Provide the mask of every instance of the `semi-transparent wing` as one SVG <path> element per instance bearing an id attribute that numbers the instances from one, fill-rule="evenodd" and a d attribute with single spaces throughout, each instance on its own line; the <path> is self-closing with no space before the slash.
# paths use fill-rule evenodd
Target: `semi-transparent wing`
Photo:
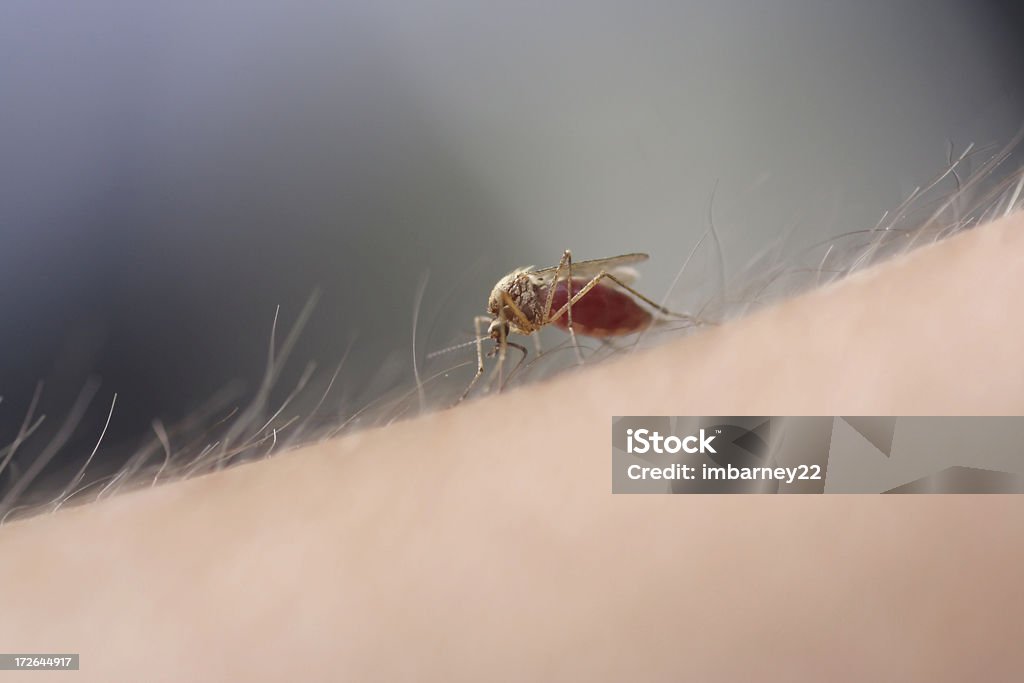
<path id="1" fill-rule="evenodd" d="M 572 263 L 572 274 L 574 278 L 591 278 L 596 276 L 602 271 L 621 273 L 631 280 L 635 278 L 635 271 L 624 267 L 648 260 L 650 255 L 643 253 L 632 253 L 607 258 L 590 260 Z M 533 271 L 538 276 L 546 280 L 555 277 L 558 266 Z M 564 278 L 568 276 L 568 269 L 564 268 L 559 277 Z"/>

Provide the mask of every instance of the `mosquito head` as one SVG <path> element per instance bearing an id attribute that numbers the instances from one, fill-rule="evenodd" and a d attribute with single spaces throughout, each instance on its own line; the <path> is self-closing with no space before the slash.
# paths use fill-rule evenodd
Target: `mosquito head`
<path id="1" fill-rule="evenodd" d="M 488 329 L 488 335 L 490 338 L 500 342 L 503 339 L 507 339 L 510 331 L 508 322 L 504 322 L 498 318 L 495 318 L 491 323 Z"/>

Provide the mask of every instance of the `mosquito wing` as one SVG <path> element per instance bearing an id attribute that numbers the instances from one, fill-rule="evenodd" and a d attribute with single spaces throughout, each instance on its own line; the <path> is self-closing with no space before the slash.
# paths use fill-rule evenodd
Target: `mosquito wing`
<path id="1" fill-rule="evenodd" d="M 631 281 L 635 279 L 635 271 L 625 266 L 649 260 L 649 255 L 644 253 L 632 253 L 607 258 L 590 260 L 572 263 L 572 274 L 574 278 L 591 278 L 597 276 L 601 271 L 612 272 L 617 275 L 624 275 L 624 279 Z M 556 277 L 558 266 L 533 271 L 538 276 L 545 279 Z M 569 273 L 568 268 L 563 268 L 562 272 L 558 274 L 559 279 L 567 278 Z"/>

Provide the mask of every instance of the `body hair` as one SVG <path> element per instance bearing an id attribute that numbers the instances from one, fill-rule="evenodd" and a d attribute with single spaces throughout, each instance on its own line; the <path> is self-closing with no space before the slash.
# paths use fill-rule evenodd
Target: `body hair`
<path id="1" fill-rule="evenodd" d="M 0 474 L 11 480 L 0 491 L 0 523 L 98 500 L 132 490 L 198 476 L 368 427 L 380 426 L 452 405 L 475 368 L 475 360 L 425 352 L 416 336 L 428 283 L 424 276 L 412 303 L 412 381 L 399 383 L 358 403 L 353 411 L 345 397 L 336 398 L 336 388 L 345 386 L 344 367 L 355 340 L 349 342 L 328 380 L 317 383 L 316 366 L 311 362 L 284 400 L 273 406 L 270 396 L 319 297 L 314 291 L 277 347 L 278 308 L 273 315 L 263 378 L 252 400 L 241 405 L 237 388 L 230 385 L 182 420 L 169 425 L 154 417 L 151 435 L 131 453 L 117 472 L 102 474 L 89 470 L 119 405 L 116 392 L 99 395 L 99 381 L 89 380 L 55 433 L 41 444 L 37 431 L 46 417 L 35 414 L 44 387 L 38 385 L 18 433 L 9 443 L 0 445 Z M 697 320 L 717 325 L 800 292 L 834 283 L 870 266 L 1019 210 L 1024 204 L 1024 171 L 998 172 L 1024 135 L 1024 130 L 1009 145 L 988 154 L 971 146 L 955 157 L 950 146 L 948 167 L 881 217 L 875 226 L 841 235 L 801 249 L 793 249 L 791 235 L 784 234 L 734 275 L 728 275 L 713 210 L 718 183 L 712 188 L 705 233 L 688 252 L 668 290 L 655 300 L 675 310 L 692 310 Z M 568 334 L 544 330 L 543 351 L 533 353 L 504 377 L 504 389 L 519 386 L 577 366 Z M 664 321 L 626 340 L 580 340 L 586 366 L 695 331 L 695 326 Z M 92 450 L 85 451 L 72 477 L 55 486 L 41 487 L 36 478 L 79 430 L 97 434 Z M 714 291 L 702 301 L 682 301 L 675 289 L 701 253 L 716 266 Z M 79 424 L 87 408 L 97 397 L 110 405 L 98 425 Z M 964 166 L 980 156 L 979 170 L 967 174 Z M 493 378 L 478 393 L 493 393 L 498 389 Z M 19 463 L 30 448 L 33 453 L 23 471 Z M 469 348 L 462 337 L 451 348 Z"/>

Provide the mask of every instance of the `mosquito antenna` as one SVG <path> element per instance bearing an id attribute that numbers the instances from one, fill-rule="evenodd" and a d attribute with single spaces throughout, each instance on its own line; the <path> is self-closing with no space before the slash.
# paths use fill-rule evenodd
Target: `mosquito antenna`
<path id="1" fill-rule="evenodd" d="M 482 337 L 480 338 L 475 338 L 468 341 L 447 347 L 443 349 L 433 351 L 425 355 L 425 359 L 432 359 L 450 352 L 473 345 L 479 342 L 484 342 L 492 337 Z"/>

